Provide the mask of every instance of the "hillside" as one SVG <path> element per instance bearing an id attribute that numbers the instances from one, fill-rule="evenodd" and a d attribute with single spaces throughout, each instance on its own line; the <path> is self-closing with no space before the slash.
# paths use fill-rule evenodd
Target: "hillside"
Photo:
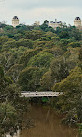
<path id="1" fill-rule="evenodd" d="M 37 27 L 33 26 L 20 25 L 15 28 L 11 26 L 3 24 L 0 25 L 0 59 L 0 94 L 1 98 L 0 105 L 0 111 L 7 100 L 8 103 L 7 106 L 12 113 L 12 115 L 16 116 L 15 112 L 19 110 L 16 106 L 15 102 L 17 101 L 17 97 L 12 98 L 14 94 L 19 96 L 20 92 L 17 92 L 19 88 L 19 91 L 23 90 L 28 91 L 49 91 L 51 90 L 55 92 L 55 91 L 59 91 L 64 93 L 64 96 L 59 97 L 56 103 L 54 99 L 54 106 L 59 111 L 64 114 L 66 114 L 66 116 L 64 120 L 63 121 L 64 123 L 70 125 L 78 123 L 82 123 L 82 68 L 82 35 L 81 31 L 80 31 L 73 26 L 67 27 L 68 26 L 63 26 L 63 28 L 57 28 L 57 30 L 53 30 L 50 26 L 49 28 L 44 22 L 42 25 Z M 0 128 L 3 132 L 3 126 L 0 123 Z M 1 97 L 5 95 L 6 94 L 10 97 L 4 97 L 4 99 Z M 18 102 L 21 106 L 21 103 L 20 98 Z M 12 121 L 11 116 L 9 116 L 10 120 Z M 0 122 L 1 122 L 4 118 L 4 115 L 3 117 Z M 15 120 L 17 123 L 17 116 Z M 17 126 L 13 125 L 13 128 Z M 10 125 L 9 123 L 9 127 L 10 129 Z M 9 129 L 5 129 L 7 130 L 5 132 Z"/>

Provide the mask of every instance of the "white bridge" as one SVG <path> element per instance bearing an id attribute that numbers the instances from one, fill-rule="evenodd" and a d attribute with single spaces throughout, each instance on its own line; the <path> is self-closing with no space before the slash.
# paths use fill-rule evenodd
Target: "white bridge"
<path id="1" fill-rule="evenodd" d="M 54 92 L 50 91 L 38 92 L 39 91 L 34 92 L 26 91 L 22 91 L 21 96 L 22 97 L 51 97 L 58 96 L 64 94 L 61 92 Z"/>

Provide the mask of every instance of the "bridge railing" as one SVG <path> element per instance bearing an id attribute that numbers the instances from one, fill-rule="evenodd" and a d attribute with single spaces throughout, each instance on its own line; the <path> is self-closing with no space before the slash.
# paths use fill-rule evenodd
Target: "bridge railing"
<path id="1" fill-rule="evenodd" d="M 50 91 L 48 92 L 44 91 L 40 92 L 36 91 L 38 92 L 33 92 L 23 91 L 21 94 L 21 96 L 30 97 L 34 97 L 47 96 L 58 96 L 64 94 L 61 92 L 54 92 Z"/>

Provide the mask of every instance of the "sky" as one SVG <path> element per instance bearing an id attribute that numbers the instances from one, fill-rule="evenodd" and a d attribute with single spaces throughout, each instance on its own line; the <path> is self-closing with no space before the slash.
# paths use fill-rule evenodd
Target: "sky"
<path id="1" fill-rule="evenodd" d="M 20 23 L 25 23 L 27 25 L 31 25 L 36 21 L 40 21 L 41 25 L 42 24 L 44 20 L 53 21 L 55 21 L 56 18 L 58 21 L 66 22 L 66 24 L 71 24 L 72 26 L 75 18 L 76 17 L 80 17 L 82 20 L 82 0 L 0 0 L 0 22 L 5 21 L 6 21 L 6 23 L 11 25 L 12 24 L 12 20 L 13 16 L 18 16 L 18 17 L 20 21 Z"/>

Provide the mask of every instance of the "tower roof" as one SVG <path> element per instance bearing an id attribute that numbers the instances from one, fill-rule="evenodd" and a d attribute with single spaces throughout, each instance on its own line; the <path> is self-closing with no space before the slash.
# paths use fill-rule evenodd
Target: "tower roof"
<path id="1" fill-rule="evenodd" d="M 18 17 L 16 16 L 14 16 L 13 19 L 18 19 Z"/>
<path id="2" fill-rule="evenodd" d="M 80 17 L 76 17 L 75 20 L 81 20 Z"/>

